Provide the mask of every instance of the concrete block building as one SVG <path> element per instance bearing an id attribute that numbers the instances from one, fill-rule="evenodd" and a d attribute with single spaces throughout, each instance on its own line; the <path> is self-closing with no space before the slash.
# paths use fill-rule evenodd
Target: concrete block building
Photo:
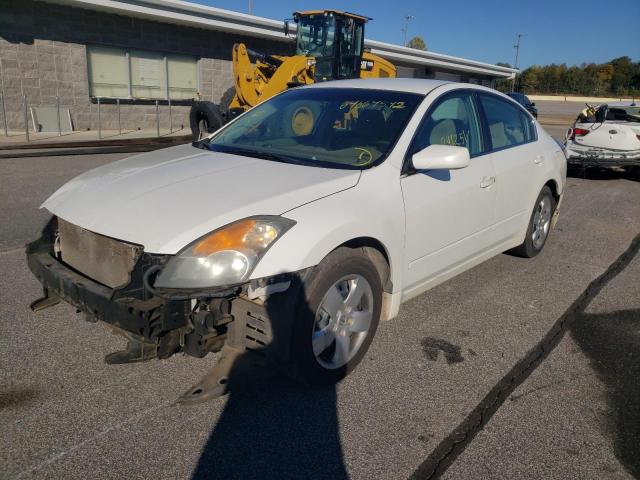
<path id="1" fill-rule="evenodd" d="M 244 42 L 252 50 L 287 55 L 294 49 L 292 40 L 283 34 L 283 22 L 176 0 L 0 0 L 0 85 L 4 120 L 10 130 L 24 129 L 26 99 L 28 120 L 31 128 L 42 128 L 34 118 L 30 109 L 59 106 L 70 118 L 74 130 L 97 129 L 99 107 L 101 129 L 117 129 L 119 124 L 125 130 L 154 128 L 159 118 L 161 129 L 188 127 L 188 109 L 195 98 L 218 102 L 233 85 L 231 54 L 233 43 Z M 513 77 L 515 70 L 470 60 L 365 39 L 365 47 L 395 63 L 399 76 L 437 78 L 491 85 L 494 80 Z"/>

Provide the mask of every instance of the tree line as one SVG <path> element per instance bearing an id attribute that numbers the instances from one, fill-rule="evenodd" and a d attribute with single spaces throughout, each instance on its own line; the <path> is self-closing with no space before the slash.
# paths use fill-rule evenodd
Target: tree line
<path id="1" fill-rule="evenodd" d="M 640 62 L 633 62 L 629 56 L 623 56 L 601 64 L 591 63 L 568 67 L 566 64 L 554 64 L 543 66 L 534 65 L 524 70 L 516 77 L 516 90 L 529 94 L 570 94 L 594 96 L 640 96 Z M 502 91 L 511 91 L 513 83 L 509 80 L 498 82 L 497 88 Z M 501 66 L 510 66 L 505 63 L 497 63 Z"/>

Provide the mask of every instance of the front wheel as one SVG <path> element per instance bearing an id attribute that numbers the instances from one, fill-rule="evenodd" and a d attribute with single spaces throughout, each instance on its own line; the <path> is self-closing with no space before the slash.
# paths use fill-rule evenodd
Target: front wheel
<path id="1" fill-rule="evenodd" d="M 341 247 L 325 258 L 305 282 L 305 294 L 298 304 L 293 336 L 291 374 L 304 383 L 318 385 L 334 384 L 343 378 L 357 366 L 364 356 L 375 334 L 380 317 L 382 296 L 382 285 L 379 272 L 362 250 Z"/>
<path id="2" fill-rule="evenodd" d="M 524 242 L 520 245 L 511 251 L 516 255 L 528 258 L 534 257 L 540 253 L 544 247 L 550 231 L 551 227 L 553 213 L 555 212 L 556 204 L 555 200 L 549 187 L 545 186 L 541 191 L 536 201 L 531 215 Z"/>

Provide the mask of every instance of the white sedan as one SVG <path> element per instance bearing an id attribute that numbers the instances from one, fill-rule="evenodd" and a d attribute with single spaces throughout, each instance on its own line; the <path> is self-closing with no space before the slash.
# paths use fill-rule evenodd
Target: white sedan
<path id="1" fill-rule="evenodd" d="M 27 248 L 29 266 L 45 288 L 45 297 L 31 305 L 35 311 L 64 300 L 121 330 L 129 340 L 127 349 L 107 356 L 108 363 L 120 363 L 167 357 L 178 352 L 200 357 L 224 347 L 219 372 L 189 394 L 201 399 L 223 384 L 238 351 L 262 349 L 286 366 L 286 370 L 307 383 L 332 383 L 341 379 L 361 361 L 373 338 L 379 321 L 395 318 L 403 302 L 508 249 L 524 257 L 534 257 L 543 249 L 565 188 L 566 159 L 562 150 L 525 109 L 505 95 L 481 86 L 416 79 L 372 79 L 329 82 L 287 91 L 255 107 L 203 141 L 139 155 L 91 170 L 62 186 L 42 205 L 54 215 L 41 237 Z"/>
<path id="2" fill-rule="evenodd" d="M 568 163 L 582 166 L 612 166 L 625 167 L 629 169 L 640 168 L 640 105 L 635 102 L 628 101 L 605 104 L 594 107 L 589 105 L 581 112 L 573 126 L 568 132 L 565 140 L 567 152 Z"/>

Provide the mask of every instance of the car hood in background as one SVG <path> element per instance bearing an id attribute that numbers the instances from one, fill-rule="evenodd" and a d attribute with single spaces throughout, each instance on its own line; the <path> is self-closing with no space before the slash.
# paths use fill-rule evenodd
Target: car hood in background
<path id="1" fill-rule="evenodd" d="M 309 167 L 197 149 L 189 144 L 137 155 L 91 170 L 66 183 L 41 206 L 65 220 L 88 230 L 125 241 L 143 245 L 147 252 L 173 254 L 202 235 L 236 220 L 254 215 L 279 215 L 298 206 L 355 186 L 361 171 Z"/>

